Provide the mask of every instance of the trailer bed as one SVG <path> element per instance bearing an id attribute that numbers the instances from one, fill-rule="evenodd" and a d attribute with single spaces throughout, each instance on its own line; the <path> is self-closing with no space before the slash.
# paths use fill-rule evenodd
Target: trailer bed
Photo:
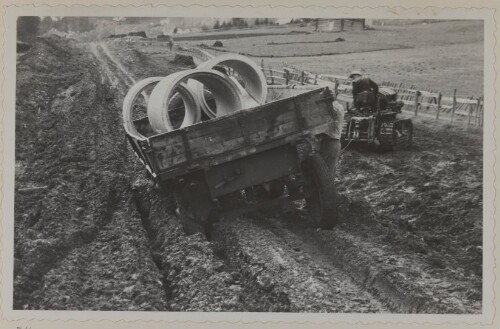
<path id="1" fill-rule="evenodd" d="M 251 109 L 233 112 L 231 114 L 170 132 L 154 135 L 149 126 L 148 119 L 144 118 L 134 121 L 139 132 L 148 138 L 144 140 L 137 140 L 130 136 L 127 136 L 135 152 L 153 176 L 158 179 L 165 180 L 196 170 L 209 168 L 227 162 L 236 160 L 252 154 L 261 152 L 292 143 L 307 134 L 316 135 L 330 132 L 337 123 L 332 108 L 332 94 L 328 88 L 321 88 L 292 97 L 268 103 Z"/>

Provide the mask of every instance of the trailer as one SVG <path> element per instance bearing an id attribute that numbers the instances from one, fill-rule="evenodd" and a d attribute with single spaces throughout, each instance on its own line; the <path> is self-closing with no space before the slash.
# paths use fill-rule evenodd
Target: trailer
<path id="1" fill-rule="evenodd" d="M 130 135 L 126 135 L 135 153 L 146 168 L 149 176 L 163 189 L 173 192 L 185 233 L 207 232 L 214 221 L 233 218 L 248 211 L 276 205 L 287 200 L 305 198 L 309 213 L 319 227 L 332 228 L 337 222 L 337 199 L 333 174 L 318 152 L 320 140 L 338 123 L 333 108 L 333 94 L 327 87 L 310 91 L 296 96 L 275 101 L 246 110 L 237 111 L 227 115 L 161 134 L 154 134 L 146 117 L 134 121 L 135 128 L 146 138 L 139 140 Z M 249 196 L 260 190 L 257 200 Z M 245 202 L 234 202 L 236 196 L 243 198 Z"/>

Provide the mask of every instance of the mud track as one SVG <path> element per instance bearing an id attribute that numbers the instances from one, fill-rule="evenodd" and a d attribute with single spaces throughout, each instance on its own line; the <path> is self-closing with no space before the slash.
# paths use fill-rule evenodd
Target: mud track
<path id="1" fill-rule="evenodd" d="M 174 61 L 174 54 L 165 49 L 140 49 L 115 43 L 80 45 L 63 39 L 39 39 L 36 47 L 22 58 L 18 67 L 18 92 L 16 138 L 16 186 L 48 185 L 48 192 L 41 194 L 16 194 L 15 307 L 19 309 L 68 309 L 194 311 L 384 312 L 425 313 L 477 313 L 481 311 L 481 228 L 480 213 L 482 198 L 473 198 L 479 190 L 480 172 L 470 168 L 481 164 L 481 153 L 471 151 L 483 143 L 478 132 L 472 132 L 473 138 L 459 138 L 464 131 L 446 131 L 451 146 L 441 146 L 431 138 L 441 136 L 442 127 L 421 122 L 417 147 L 409 151 L 381 154 L 356 150 L 346 152 L 342 158 L 338 183 L 342 198 L 343 223 L 332 231 L 316 230 L 306 215 L 296 210 L 297 205 L 288 204 L 281 208 L 248 215 L 231 222 L 217 223 L 211 242 L 200 235 L 187 236 L 182 232 L 169 191 L 161 190 L 145 178 L 144 170 L 124 141 L 120 118 L 121 99 L 132 82 L 146 77 L 164 75 L 186 68 Z M 455 208 L 446 224 L 439 223 L 451 201 L 457 208 L 462 200 L 446 199 L 457 187 L 470 198 L 466 214 Z M 429 192 L 435 192 L 425 205 L 427 213 L 423 215 L 416 201 L 428 198 Z M 459 149 L 472 140 L 471 146 L 463 163 Z M 451 166 L 468 180 L 461 184 L 447 166 Z M 40 91 L 31 95 L 25 93 L 28 87 Z M 60 78 L 51 74 L 53 70 L 64 73 Z M 425 161 L 421 167 L 414 164 L 416 160 Z"/>

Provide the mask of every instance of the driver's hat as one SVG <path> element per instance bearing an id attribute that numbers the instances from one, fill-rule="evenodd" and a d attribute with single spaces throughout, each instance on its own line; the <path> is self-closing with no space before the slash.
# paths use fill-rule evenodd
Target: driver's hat
<path id="1" fill-rule="evenodd" d="M 355 70 L 351 72 L 349 76 L 349 78 L 352 78 L 357 75 L 362 76 L 362 73 L 360 71 L 356 70 Z"/>

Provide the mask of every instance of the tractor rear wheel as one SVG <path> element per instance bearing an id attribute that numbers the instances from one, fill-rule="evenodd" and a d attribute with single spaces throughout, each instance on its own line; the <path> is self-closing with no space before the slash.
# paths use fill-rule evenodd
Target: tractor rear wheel
<path id="1" fill-rule="evenodd" d="M 395 121 L 382 123 L 379 134 L 378 138 L 380 143 L 380 147 L 382 150 L 395 151 L 404 149 L 410 147 L 412 143 L 413 137 L 413 127 L 411 119 L 404 119 Z"/>

